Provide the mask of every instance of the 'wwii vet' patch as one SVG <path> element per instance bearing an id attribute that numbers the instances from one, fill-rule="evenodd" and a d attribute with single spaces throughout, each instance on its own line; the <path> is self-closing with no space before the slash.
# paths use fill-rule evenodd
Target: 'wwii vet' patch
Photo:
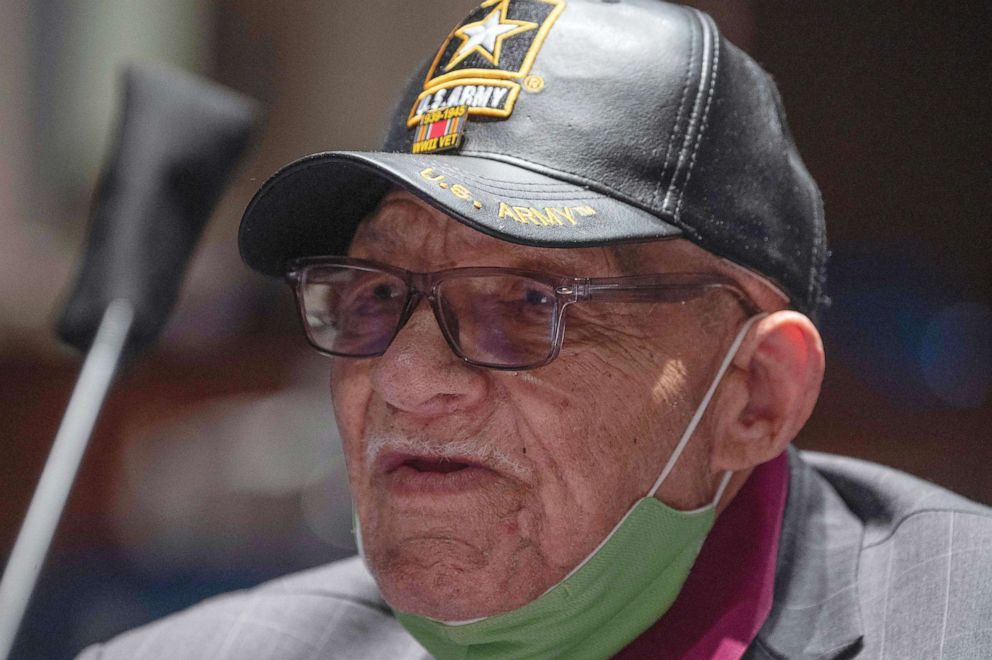
<path id="1" fill-rule="evenodd" d="M 455 149 L 459 147 L 464 133 L 464 124 L 467 118 L 468 106 L 460 105 L 437 110 L 430 110 L 423 113 L 417 130 L 412 148 L 413 153 L 429 153 Z"/>
<path id="2" fill-rule="evenodd" d="M 423 90 L 411 108 L 407 122 L 408 129 L 418 126 L 414 146 L 414 152 L 422 153 L 427 149 L 417 149 L 428 113 L 449 108 L 464 107 L 467 113 L 462 122 L 472 116 L 506 118 L 510 116 L 521 89 L 520 80 L 527 75 L 552 25 L 565 6 L 565 0 L 486 0 L 453 30 L 442 45 L 428 70 Z"/>

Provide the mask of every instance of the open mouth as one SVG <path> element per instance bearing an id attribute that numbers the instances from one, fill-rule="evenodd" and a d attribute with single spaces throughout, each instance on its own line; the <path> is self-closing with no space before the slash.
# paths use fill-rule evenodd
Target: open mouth
<path id="1" fill-rule="evenodd" d="M 485 465 L 469 457 L 455 456 L 414 454 L 403 452 L 386 452 L 378 458 L 377 462 L 379 471 L 388 474 L 393 473 L 402 468 L 407 468 L 416 472 L 445 474 L 471 468 L 490 469 Z"/>
<path id="2" fill-rule="evenodd" d="M 395 494 L 411 495 L 422 494 L 447 494 L 462 493 L 481 486 L 498 477 L 497 472 L 485 465 L 466 457 L 416 455 L 404 453 L 388 453 L 379 457 L 377 461 L 378 472 L 382 475 L 388 488 Z"/>
<path id="3" fill-rule="evenodd" d="M 408 467 L 419 472 L 426 472 L 447 473 L 456 472 L 471 467 L 470 464 L 445 458 L 412 458 L 402 463 L 400 467 Z"/>

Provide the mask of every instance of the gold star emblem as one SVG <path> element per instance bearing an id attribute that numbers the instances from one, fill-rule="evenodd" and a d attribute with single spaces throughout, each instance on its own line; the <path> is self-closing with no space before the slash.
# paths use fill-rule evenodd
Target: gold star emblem
<path id="1" fill-rule="evenodd" d="M 454 35 L 462 39 L 462 43 L 446 66 L 444 71 L 448 71 L 473 53 L 477 53 L 495 66 L 499 66 L 499 61 L 503 40 L 526 31 L 538 28 L 537 24 L 532 22 L 508 19 L 507 12 L 509 0 L 501 0 L 493 10 L 482 20 L 464 25 L 455 31 Z"/>

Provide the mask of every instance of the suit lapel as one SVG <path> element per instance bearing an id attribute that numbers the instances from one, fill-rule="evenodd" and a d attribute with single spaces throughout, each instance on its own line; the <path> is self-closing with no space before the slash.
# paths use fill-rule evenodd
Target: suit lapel
<path id="1" fill-rule="evenodd" d="M 864 530 L 861 521 L 854 516 L 834 490 L 793 451 L 789 450 L 790 482 L 778 552 L 774 598 L 771 612 L 745 658 L 848 658 L 862 646 L 863 631 L 858 594 L 858 565 Z"/>

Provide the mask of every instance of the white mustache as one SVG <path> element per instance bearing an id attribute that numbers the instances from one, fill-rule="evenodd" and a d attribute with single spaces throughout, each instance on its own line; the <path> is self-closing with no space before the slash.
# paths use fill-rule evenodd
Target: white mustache
<path id="1" fill-rule="evenodd" d="M 440 459 L 448 458 L 462 460 L 470 460 L 501 472 L 521 477 L 527 476 L 528 472 L 525 467 L 502 448 L 476 440 L 440 441 L 426 441 L 398 434 L 372 434 L 366 439 L 365 460 L 367 466 L 372 467 L 379 455 L 386 451 L 392 451 Z"/>

